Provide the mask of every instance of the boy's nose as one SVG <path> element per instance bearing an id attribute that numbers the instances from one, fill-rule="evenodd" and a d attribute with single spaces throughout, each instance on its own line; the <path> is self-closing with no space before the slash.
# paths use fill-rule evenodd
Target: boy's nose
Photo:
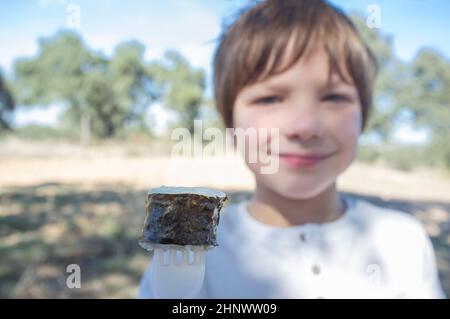
<path id="1" fill-rule="evenodd" d="M 321 136 L 322 126 L 320 115 L 315 104 L 310 106 L 299 106 L 290 108 L 289 112 L 285 113 L 285 119 L 284 123 L 280 129 L 288 139 L 294 139 L 307 140 L 316 139 Z"/>

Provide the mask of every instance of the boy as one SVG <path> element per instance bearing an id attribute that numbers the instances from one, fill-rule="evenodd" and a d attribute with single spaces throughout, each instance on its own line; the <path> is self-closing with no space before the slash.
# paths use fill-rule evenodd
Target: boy
<path id="1" fill-rule="evenodd" d="M 215 55 L 215 93 L 216 103 L 227 127 L 248 129 L 279 128 L 278 151 L 270 150 L 279 160 L 279 168 L 274 174 L 261 174 L 261 163 L 246 163 L 255 176 L 256 188 L 251 200 L 226 207 L 221 216 L 218 232 L 218 247 L 207 254 L 205 282 L 199 298 L 444 298 L 439 282 L 432 245 L 419 222 L 407 214 L 374 206 L 367 202 L 339 194 L 336 189 L 336 180 L 356 158 L 358 137 L 365 127 L 371 104 L 372 89 L 376 71 L 376 59 L 361 39 L 353 24 L 343 13 L 324 1 L 312 0 L 265 0 L 245 11 L 224 31 Z M 149 297 L 145 275 L 141 285 L 140 297 Z"/>

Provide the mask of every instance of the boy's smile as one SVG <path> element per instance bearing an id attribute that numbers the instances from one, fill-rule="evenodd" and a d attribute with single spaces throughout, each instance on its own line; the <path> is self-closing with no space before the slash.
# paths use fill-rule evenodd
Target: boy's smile
<path id="1" fill-rule="evenodd" d="M 317 153 L 316 154 L 312 153 L 307 154 L 287 153 L 281 153 L 277 155 L 279 156 L 280 161 L 288 166 L 293 168 L 308 167 L 315 167 L 321 163 L 324 160 L 330 157 L 333 154 L 326 154 L 322 155 Z M 274 156 L 277 156 L 275 153 Z"/>

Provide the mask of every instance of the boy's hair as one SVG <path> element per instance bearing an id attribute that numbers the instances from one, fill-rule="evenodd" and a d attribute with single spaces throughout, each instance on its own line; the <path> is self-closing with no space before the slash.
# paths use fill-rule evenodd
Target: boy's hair
<path id="1" fill-rule="evenodd" d="M 214 89 L 216 105 L 221 115 L 226 127 L 233 127 L 233 106 L 239 92 L 246 86 L 266 78 L 271 75 L 280 73 L 286 70 L 298 61 L 310 47 L 319 44 L 326 50 L 329 59 L 330 73 L 335 72 L 347 83 L 353 83 L 358 91 L 362 109 L 362 132 L 365 128 L 372 101 L 372 88 L 377 69 L 376 59 L 359 34 L 356 28 L 349 18 L 338 9 L 322 0 L 265 0 L 239 14 L 236 20 L 223 31 L 214 58 Z M 284 67 L 281 69 L 281 62 L 288 43 L 291 39 L 294 40 L 293 53 Z"/>

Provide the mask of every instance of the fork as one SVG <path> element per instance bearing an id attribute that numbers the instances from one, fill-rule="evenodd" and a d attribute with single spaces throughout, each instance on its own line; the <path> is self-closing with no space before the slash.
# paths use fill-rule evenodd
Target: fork
<path id="1" fill-rule="evenodd" d="M 150 283 L 153 294 L 156 298 L 194 298 L 200 291 L 203 284 L 205 272 L 205 251 L 203 247 L 199 246 L 181 246 L 171 247 L 155 247 L 153 259 L 150 265 Z"/>

